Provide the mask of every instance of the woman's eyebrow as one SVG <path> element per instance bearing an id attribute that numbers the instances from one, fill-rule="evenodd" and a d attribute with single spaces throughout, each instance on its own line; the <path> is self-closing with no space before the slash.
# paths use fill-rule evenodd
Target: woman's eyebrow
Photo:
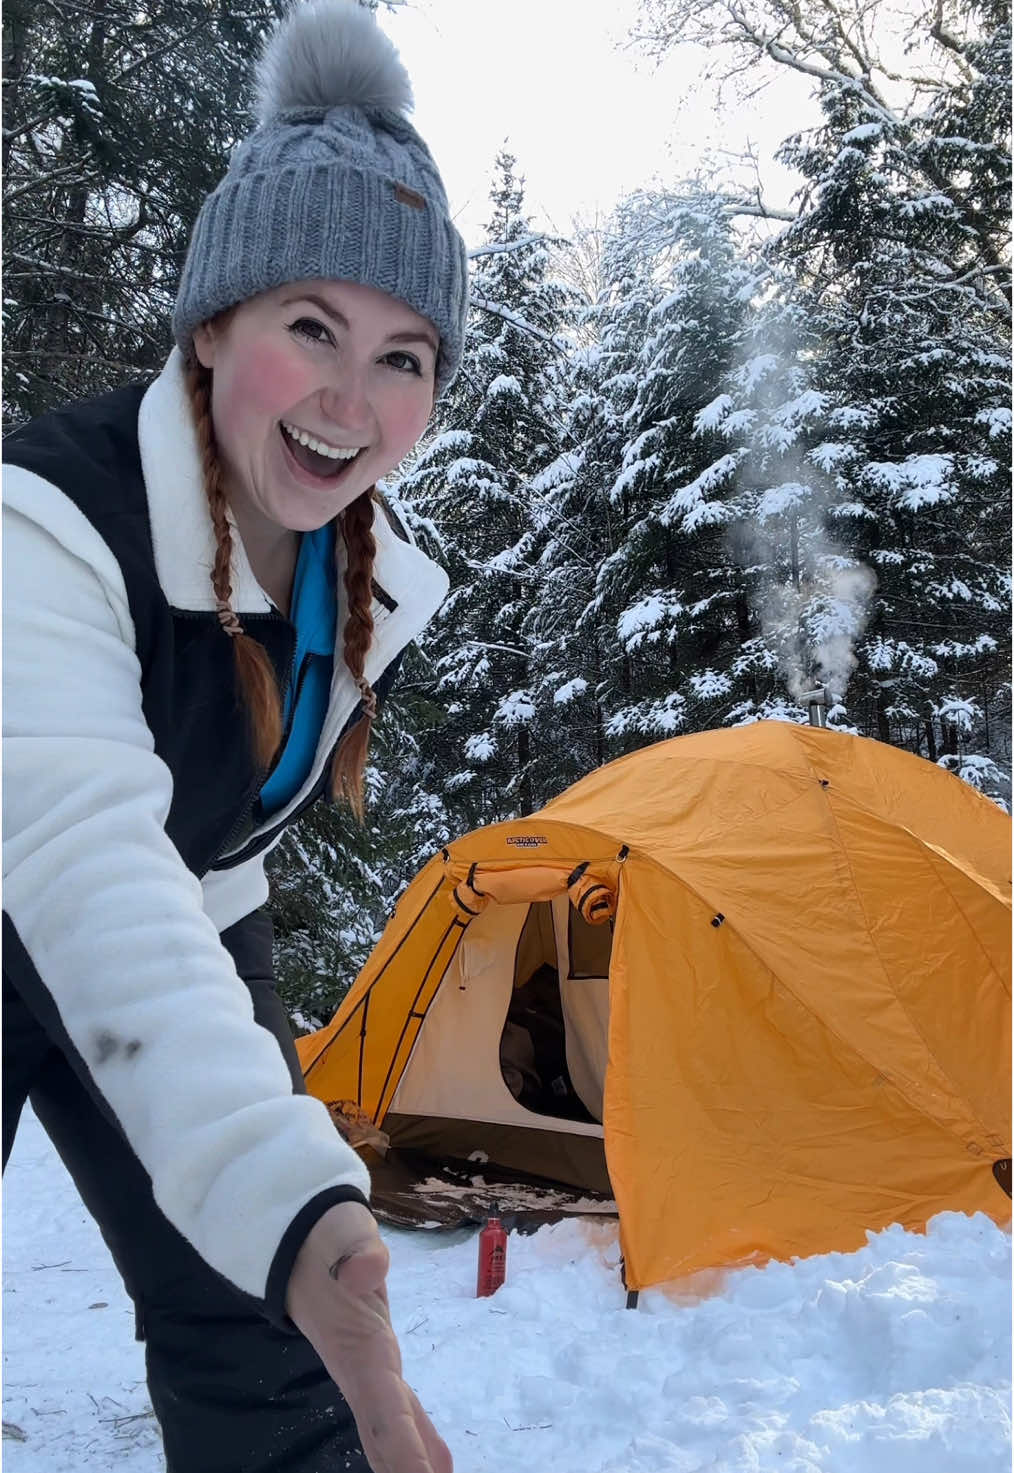
<path id="1" fill-rule="evenodd" d="M 436 353 L 438 349 L 437 341 L 432 333 L 424 330 L 414 330 L 391 334 L 386 341 L 397 343 L 423 343 L 427 345 Z"/>
<path id="2" fill-rule="evenodd" d="M 330 304 L 322 297 L 311 292 L 297 291 L 282 298 L 282 306 L 288 306 L 296 302 L 303 301 L 311 303 L 340 326 L 349 329 L 350 325 L 343 313 L 336 307 Z"/>

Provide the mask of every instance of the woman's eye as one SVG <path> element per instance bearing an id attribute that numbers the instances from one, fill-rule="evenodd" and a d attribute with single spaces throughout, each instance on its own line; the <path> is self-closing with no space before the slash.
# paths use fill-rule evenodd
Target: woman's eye
<path id="1" fill-rule="evenodd" d="M 386 361 L 399 372 L 407 372 L 420 375 L 422 371 L 419 359 L 407 352 L 401 351 L 396 351 L 386 355 Z"/>
<path id="2" fill-rule="evenodd" d="M 290 331 L 315 343 L 334 342 L 332 336 L 328 328 L 318 320 L 304 317 L 297 320 L 290 325 Z"/>

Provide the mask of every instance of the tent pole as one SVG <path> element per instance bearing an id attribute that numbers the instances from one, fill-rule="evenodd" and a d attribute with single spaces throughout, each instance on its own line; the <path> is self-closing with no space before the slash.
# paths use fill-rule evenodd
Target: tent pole
<path id="1" fill-rule="evenodd" d="M 621 1255 L 619 1267 L 622 1286 L 626 1291 L 626 1309 L 636 1309 L 638 1305 L 639 1294 L 639 1290 L 632 1290 L 627 1286 L 624 1257 Z"/>

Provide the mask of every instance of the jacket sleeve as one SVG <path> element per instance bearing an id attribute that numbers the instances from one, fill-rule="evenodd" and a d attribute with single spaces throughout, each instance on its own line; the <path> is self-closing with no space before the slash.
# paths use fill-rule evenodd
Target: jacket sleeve
<path id="1" fill-rule="evenodd" d="M 58 489 L 29 472 L 11 468 L 6 477 L 4 519 L 4 910 L 12 980 L 59 1039 L 148 1171 L 159 1207 L 210 1265 L 276 1316 L 298 1240 L 334 1200 L 365 1200 L 370 1180 L 363 1164 L 335 1131 L 323 1103 L 295 1093 L 276 1040 L 255 1022 L 250 997 L 202 904 L 202 891 L 164 831 L 172 793 L 170 772 L 157 756 L 141 707 L 140 671 L 123 577 L 107 545 L 79 510 Z"/>
<path id="2" fill-rule="evenodd" d="M 267 909 L 261 907 L 220 933 L 221 943 L 229 953 L 239 975 L 251 996 L 256 1021 L 273 1034 L 288 1068 L 294 1092 L 304 1095 L 307 1091 L 287 1012 L 276 990 L 273 949 L 273 922 Z"/>

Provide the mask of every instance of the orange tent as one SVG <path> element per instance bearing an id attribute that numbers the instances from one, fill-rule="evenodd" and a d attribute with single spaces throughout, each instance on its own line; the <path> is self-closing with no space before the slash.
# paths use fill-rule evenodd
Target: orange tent
<path id="1" fill-rule="evenodd" d="M 937 766 L 878 742 L 811 727 L 769 722 L 661 742 L 594 771 L 532 817 L 472 832 L 433 857 L 406 890 L 380 942 L 329 1026 L 297 1042 L 309 1090 L 327 1101 L 352 1100 L 398 1145 L 437 1159 L 482 1154 L 493 1163 L 573 1185 L 611 1189 L 617 1205 L 628 1286 L 637 1289 L 705 1268 L 862 1246 L 866 1232 L 896 1222 L 917 1229 L 940 1210 L 984 1211 L 1001 1222 L 1009 1216 L 1010 1114 L 1010 822 L 995 806 Z M 567 1118 L 523 1105 L 503 1065 L 505 1023 L 514 998 L 539 966 L 558 979 L 569 1089 L 580 1104 Z"/>

